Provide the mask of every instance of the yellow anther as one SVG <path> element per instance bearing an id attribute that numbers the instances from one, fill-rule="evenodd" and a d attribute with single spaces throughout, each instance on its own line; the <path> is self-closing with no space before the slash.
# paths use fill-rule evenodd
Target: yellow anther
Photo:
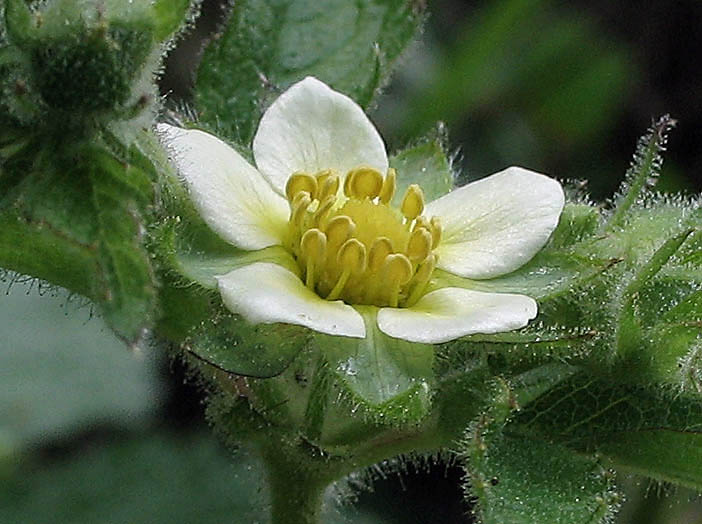
<path id="1" fill-rule="evenodd" d="M 324 179 L 318 178 L 319 186 L 319 192 L 318 199 L 321 201 L 331 196 L 335 197 L 338 191 L 340 180 L 339 176 L 334 174 L 329 174 L 324 177 Z"/>
<path id="2" fill-rule="evenodd" d="M 344 179 L 343 191 L 346 196 L 350 197 L 352 196 L 351 191 L 351 184 L 354 172 L 355 171 L 349 171 L 346 175 Z"/>
<path id="3" fill-rule="evenodd" d="M 349 238 L 341 247 L 337 255 L 337 262 L 342 268 L 342 272 L 334 287 L 327 297 L 327 300 L 334 300 L 338 299 L 352 274 L 359 274 L 365 271 L 366 263 L 366 248 L 361 242 L 354 238 Z"/>
<path id="4" fill-rule="evenodd" d="M 391 307 L 397 307 L 399 302 L 399 296 L 401 287 L 407 283 L 412 278 L 412 266 L 408 258 L 402 254 L 391 254 L 386 257 L 383 269 L 383 273 L 390 291 L 387 304 Z"/>
<path id="5" fill-rule="evenodd" d="M 404 217 L 411 221 L 421 215 L 424 209 L 424 197 L 422 189 L 416 184 L 411 184 L 407 189 L 401 205 L 401 212 Z"/>
<path id="6" fill-rule="evenodd" d="M 337 255 L 337 261 L 344 269 L 349 268 L 352 274 L 357 274 L 363 272 L 366 267 L 366 250 L 365 245 L 355 238 L 349 238 L 341 247 Z"/>
<path id="7" fill-rule="evenodd" d="M 286 184 L 286 196 L 291 203 L 299 193 L 304 191 L 308 193 L 313 200 L 315 198 L 317 191 L 317 178 L 309 174 L 298 172 L 291 175 Z"/>
<path id="8" fill-rule="evenodd" d="M 416 263 L 425 259 L 430 254 L 432 243 L 432 234 L 426 229 L 422 227 L 414 230 L 410 236 L 407 248 L 407 255 L 411 261 Z"/>
<path id="9" fill-rule="evenodd" d="M 388 170 L 380 191 L 379 198 L 382 203 L 387 204 L 391 201 L 395 193 L 396 189 L 396 170 L 393 168 L 389 168 Z"/>
<path id="10" fill-rule="evenodd" d="M 430 254 L 419 266 L 412 280 L 413 282 L 413 286 L 410 294 L 406 302 L 406 306 L 410 307 L 416 303 L 422 296 L 436 265 L 436 255 Z"/>
<path id="11" fill-rule="evenodd" d="M 312 201 L 309 193 L 305 191 L 301 191 L 296 194 L 291 206 L 291 218 L 290 220 L 294 227 L 298 228 L 302 227 L 308 208 Z"/>
<path id="12" fill-rule="evenodd" d="M 332 208 L 336 201 L 336 196 L 330 195 L 323 199 L 320 203 L 317 209 L 314 214 L 313 220 L 316 225 L 322 229 L 325 224 L 326 218 L 327 218 Z"/>
<path id="13" fill-rule="evenodd" d="M 325 181 L 331 176 L 335 174 L 334 170 L 330 169 L 326 169 L 316 173 L 315 176 L 317 180 L 317 187 L 319 188 L 323 187 Z"/>
<path id="14" fill-rule="evenodd" d="M 439 217 L 432 217 L 430 223 L 430 229 L 432 236 L 432 249 L 436 248 L 440 242 L 442 237 L 442 228 L 441 223 Z"/>
<path id="15" fill-rule="evenodd" d="M 383 186 L 383 177 L 381 173 L 373 168 L 364 167 L 350 171 L 347 176 L 348 184 L 348 190 L 347 195 L 360 199 L 367 198 L 372 199 L 378 196 Z M 347 188 L 345 183 L 345 192 Z"/>
<path id="16" fill-rule="evenodd" d="M 393 247 L 391 241 L 386 237 L 380 237 L 375 239 L 370 249 L 368 256 L 368 266 L 371 272 L 375 272 L 382 268 L 386 258 L 389 255 L 393 253 Z"/>
<path id="17" fill-rule="evenodd" d="M 315 286 L 315 272 L 323 263 L 326 256 L 327 237 L 318 229 L 314 228 L 306 231 L 301 240 L 300 245 L 300 251 L 305 261 L 306 270 L 305 279 L 306 286 L 313 291 Z"/>
<path id="18" fill-rule="evenodd" d="M 385 260 L 384 269 L 385 275 L 390 281 L 399 283 L 401 285 L 405 284 L 412 278 L 412 266 L 408 258 L 402 254 L 397 253 L 388 255 Z"/>
<path id="19" fill-rule="evenodd" d="M 430 231 L 431 231 L 431 227 L 429 219 L 428 219 L 424 216 L 418 216 L 415 220 L 413 228 L 413 230 L 415 230 L 419 228 L 424 228 Z"/>
<path id="20" fill-rule="evenodd" d="M 326 233 L 329 245 L 331 246 L 338 247 L 346 241 L 353 233 L 355 229 L 355 225 L 349 216 L 339 215 L 330 220 L 326 227 Z"/>
<path id="21" fill-rule="evenodd" d="M 300 250 L 302 254 L 306 259 L 310 258 L 320 260 L 326 256 L 327 237 L 323 232 L 316 228 L 313 228 L 306 231 L 302 237 L 300 244 Z"/>

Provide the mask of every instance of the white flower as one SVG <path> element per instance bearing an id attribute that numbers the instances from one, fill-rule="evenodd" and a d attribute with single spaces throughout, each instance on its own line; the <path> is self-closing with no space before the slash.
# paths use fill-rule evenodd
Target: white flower
<path id="1" fill-rule="evenodd" d="M 301 325 L 323 333 L 362 338 L 367 334 L 363 318 L 370 311 L 376 313 L 378 329 L 391 336 L 415 342 L 440 343 L 470 334 L 503 332 L 525 326 L 537 313 L 536 301 L 525 295 L 481 292 L 469 288 L 471 281 L 499 277 L 520 268 L 542 248 L 557 224 L 565 201 L 561 185 L 549 177 L 515 166 L 451 192 L 425 206 L 420 188 L 411 185 L 398 208 L 391 205 L 397 174 L 389 167 L 383 140 L 357 103 L 310 76 L 284 92 L 263 115 L 252 147 L 257 168 L 218 138 L 198 130 L 184 130 L 163 124 L 158 128 L 195 205 L 208 225 L 228 242 L 244 250 L 259 250 L 275 245 L 285 246 L 291 257 L 286 263 L 256 261 L 217 277 L 218 289 L 227 308 L 254 323 L 285 323 Z M 461 287 L 442 287 L 442 271 L 464 278 Z"/>

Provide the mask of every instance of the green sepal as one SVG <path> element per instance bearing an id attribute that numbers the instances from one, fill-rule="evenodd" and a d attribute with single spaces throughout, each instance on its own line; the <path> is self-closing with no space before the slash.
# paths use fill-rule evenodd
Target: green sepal
<path id="1" fill-rule="evenodd" d="M 584 203 L 574 202 L 566 202 L 560 217 L 558 225 L 552 234 L 546 250 L 565 250 L 590 237 L 597 233 L 601 220 L 600 211 L 596 206 Z"/>
<path id="2" fill-rule="evenodd" d="M 6 0 L 4 12 L 4 24 L 7 35 L 14 44 L 19 45 L 32 38 L 36 30 L 36 26 L 31 12 L 25 0 Z"/>
<path id="3" fill-rule="evenodd" d="M 604 469 L 594 457 L 578 455 L 568 448 L 554 444 L 509 434 L 509 420 L 518 409 L 517 399 L 511 385 L 499 377 L 494 383 L 487 409 L 469 426 L 458 451 L 466 463 L 468 484 L 466 494 L 477 499 L 477 512 L 483 524 L 501 524 L 507 522 L 517 524 L 530 524 L 535 522 L 573 524 L 605 523 L 620 501 L 613 488 L 613 475 Z M 545 374 L 528 378 L 520 385 L 532 398 L 537 397 L 550 385 L 562 379 L 563 375 L 551 375 L 549 368 Z"/>
<path id="4" fill-rule="evenodd" d="M 303 327 L 287 324 L 252 324 L 225 309 L 224 306 L 216 306 L 210 319 L 204 321 L 192 331 L 183 345 L 184 349 L 200 359 L 221 370 L 239 375 L 261 378 L 267 378 L 279 375 L 286 370 L 301 350 L 309 344 L 311 331 Z"/>
<path id="5" fill-rule="evenodd" d="M 155 22 L 155 36 L 158 41 L 165 40 L 180 29 L 187 20 L 190 14 L 195 12 L 201 0 L 155 0 L 152 4 L 153 15 Z"/>
<path id="6" fill-rule="evenodd" d="M 315 76 L 336 90 L 348 95 L 365 108 L 370 105 L 380 87 L 386 80 L 394 63 L 418 32 L 423 18 L 417 6 L 403 0 L 363 0 L 356 2 L 337 0 L 320 4 L 313 0 L 240 0 L 235 6 L 224 31 L 206 50 L 197 74 L 196 89 L 196 103 L 200 111 L 201 121 L 219 130 L 221 134 L 243 145 L 250 144 L 263 109 L 274 97 L 293 83 L 309 75 Z"/>
<path id="7" fill-rule="evenodd" d="M 640 350 L 642 343 L 644 328 L 641 321 L 639 298 L 644 287 L 649 284 L 674 255 L 694 230 L 687 229 L 665 241 L 656 251 L 645 264 L 641 266 L 623 291 L 621 310 L 619 317 L 619 328 L 616 351 L 620 358 L 628 358 Z M 661 297 L 659 293 L 656 301 L 660 301 Z"/>
<path id="8" fill-rule="evenodd" d="M 402 424 L 419 421 L 426 415 L 431 405 L 431 397 L 434 380 L 434 351 L 431 345 L 414 343 L 388 336 L 377 327 L 377 308 L 372 306 L 355 306 L 364 319 L 366 330 L 366 338 L 338 337 L 318 335 L 315 341 L 337 379 L 346 388 L 351 404 L 355 404 L 371 419 L 390 424 Z"/>
<path id="9" fill-rule="evenodd" d="M 445 130 L 440 126 L 434 135 L 426 138 L 421 142 L 397 153 L 389 158 L 389 166 L 397 170 L 397 187 L 392 202 L 394 206 L 399 207 L 401 203 L 407 188 L 410 184 L 417 184 L 423 189 L 425 200 L 429 202 L 435 200 L 449 192 L 453 188 L 454 178 L 450 163 L 444 146 L 447 141 Z"/>
<path id="10" fill-rule="evenodd" d="M 700 490 L 702 485 L 702 405 L 698 395 L 684 395 L 659 389 L 654 390 L 618 383 L 611 378 L 596 378 L 584 373 L 579 373 L 555 386 L 548 392 L 527 406 L 515 416 L 508 428 L 510 433 L 552 441 L 584 453 L 598 453 L 607 458 L 611 464 L 657 479 L 684 485 Z"/>
<path id="11" fill-rule="evenodd" d="M 624 227 L 631 211 L 640 206 L 649 188 L 655 183 L 660 172 L 663 160 L 661 153 L 666 148 L 668 133 L 678 123 L 668 115 L 664 115 L 648 129 L 647 133 L 639 139 L 630 170 L 627 171 L 625 179 L 615 199 L 614 211 L 607 221 L 605 230 L 609 231 Z"/>

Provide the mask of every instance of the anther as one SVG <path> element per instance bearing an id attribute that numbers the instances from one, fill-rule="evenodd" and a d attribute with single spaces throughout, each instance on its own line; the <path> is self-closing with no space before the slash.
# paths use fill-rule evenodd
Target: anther
<path id="1" fill-rule="evenodd" d="M 371 272 L 376 272 L 382 267 L 388 255 L 392 254 L 393 248 L 391 241 L 386 237 L 380 237 L 375 239 L 370 249 L 368 256 L 368 267 Z"/>
<path id="2" fill-rule="evenodd" d="M 390 307 L 397 307 L 399 302 L 399 295 L 401 287 L 407 283 L 412 278 L 412 266 L 408 258 L 402 254 L 391 254 L 386 257 L 383 270 L 388 286 L 390 286 L 390 294 L 388 302 Z"/>
<path id="3" fill-rule="evenodd" d="M 347 176 L 348 184 L 348 195 L 360 199 L 367 198 L 372 199 L 378 196 L 383 186 L 383 177 L 380 172 L 372 168 L 364 167 L 351 170 Z M 347 189 L 345 183 L 345 190 Z"/>
<path id="4" fill-rule="evenodd" d="M 349 239 L 355 229 L 355 224 L 351 218 L 345 215 L 339 215 L 330 220 L 326 227 L 326 234 L 328 242 L 328 246 L 330 250 L 336 249 Z"/>
<path id="5" fill-rule="evenodd" d="M 319 186 L 319 190 L 318 199 L 321 201 L 331 196 L 335 197 L 338 191 L 340 180 L 338 175 L 331 174 L 327 175 L 322 179 L 318 177 Z"/>
<path id="6" fill-rule="evenodd" d="M 413 286 L 405 306 L 410 307 L 416 303 L 422 296 L 436 265 L 436 255 L 430 254 L 419 266 L 412 279 Z"/>
<path id="7" fill-rule="evenodd" d="M 318 268 L 319 264 L 323 262 L 326 256 L 326 251 L 327 237 L 318 229 L 314 228 L 306 231 L 301 240 L 300 245 L 300 252 L 305 261 L 306 268 L 305 283 L 309 289 L 314 290 L 315 286 L 315 272 Z"/>
<path id="8" fill-rule="evenodd" d="M 331 176 L 335 174 L 334 170 L 329 169 L 325 169 L 325 170 L 320 171 L 315 174 L 315 178 L 317 179 L 317 186 L 318 188 L 322 188 L 326 180 Z"/>
<path id="9" fill-rule="evenodd" d="M 387 204 L 391 201 L 395 193 L 396 189 L 396 170 L 393 168 L 389 168 L 388 170 L 380 191 L 379 198 L 382 203 Z"/>
<path id="10" fill-rule="evenodd" d="M 404 217 L 409 221 L 413 220 L 423 213 L 424 207 L 424 196 L 421 187 L 416 184 L 411 184 L 407 189 L 402 202 L 400 210 Z"/>
<path id="11" fill-rule="evenodd" d="M 326 220 L 333 206 L 336 201 L 336 197 L 333 195 L 329 195 L 321 201 L 317 209 L 314 214 L 313 220 L 315 225 L 318 227 L 323 228 Z"/>
<path id="12" fill-rule="evenodd" d="M 286 184 L 285 192 L 289 201 L 292 202 L 299 193 L 304 191 L 308 193 L 313 200 L 315 198 L 317 191 L 317 180 L 314 176 L 304 173 L 298 172 L 290 176 Z"/>
<path id="13" fill-rule="evenodd" d="M 291 206 L 291 218 L 290 220 L 293 225 L 298 228 L 302 227 L 305 216 L 306 216 L 307 210 L 312 201 L 309 193 L 305 191 L 301 191 L 296 194 Z"/>
<path id="14" fill-rule="evenodd" d="M 430 221 L 424 216 L 418 216 L 415 220 L 413 227 L 413 231 L 419 228 L 424 228 L 430 231 L 431 229 Z"/>
<path id="15" fill-rule="evenodd" d="M 342 272 L 334 287 L 327 297 L 327 300 L 335 300 L 339 298 L 349 278 L 353 274 L 360 274 L 365 270 L 366 264 L 366 248 L 361 242 L 354 238 L 349 238 L 341 247 L 337 255 L 337 262 L 342 268 Z"/>
<path id="16" fill-rule="evenodd" d="M 432 249 L 436 248 L 440 242 L 442 237 L 442 228 L 441 223 L 439 217 L 432 217 L 430 223 L 430 229 L 432 237 Z"/>
<path id="17" fill-rule="evenodd" d="M 323 259 L 326 255 L 327 236 L 317 228 L 313 228 L 306 231 L 301 240 L 300 245 L 300 251 L 303 257 L 310 259 L 310 258 L 319 260 Z"/>
<path id="18" fill-rule="evenodd" d="M 350 268 L 352 274 L 357 274 L 363 272 L 366 267 L 366 250 L 365 245 L 355 238 L 349 238 L 341 247 L 337 255 L 337 261 L 339 265 L 345 268 Z"/>
<path id="19" fill-rule="evenodd" d="M 414 230 L 410 236 L 407 248 L 407 255 L 412 262 L 416 263 L 425 259 L 430 253 L 432 245 L 432 235 L 428 230 L 422 227 Z"/>

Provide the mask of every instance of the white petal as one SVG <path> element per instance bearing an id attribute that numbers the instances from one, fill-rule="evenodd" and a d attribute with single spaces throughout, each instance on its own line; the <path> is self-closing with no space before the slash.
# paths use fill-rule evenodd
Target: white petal
<path id="1" fill-rule="evenodd" d="M 459 288 L 445 288 L 428 293 L 410 308 L 384 308 L 379 311 L 377 319 L 379 329 L 390 336 L 414 342 L 427 343 L 442 343 L 464 336 L 477 333 L 494 333 L 508 331 L 523 327 L 537 315 L 537 305 L 533 299 L 524 295 L 488 293 Z"/>
<path id="2" fill-rule="evenodd" d="M 223 276 L 217 277 L 219 290 L 226 307 L 253 323 L 274 323 L 278 322 L 305 326 L 316 331 L 328 334 L 359 338 L 365 338 L 365 327 L 361 315 L 354 309 L 341 301 L 326 301 L 307 288 L 297 276 L 288 270 L 276 264 L 268 263 L 255 263 L 235 270 Z"/>
<path id="3" fill-rule="evenodd" d="M 289 211 L 288 203 L 275 192 L 261 174 L 233 149 L 215 136 L 198 130 L 186 130 L 160 123 L 158 130 L 180 175 L 188 186 L 193 202 L 206 223 L 227 241 L 242 249 L 256 250 L 281 243 L 284 238 Z"/>
<path id="4" fill-rule="evenodd" d="M 525 264 L 542 248 L 557 225 L 564 203 L 564 194 L 560 183 L 549 177 L 518 167 L 511 167 L 503 171 L 462 187 L 428 204 L 425 214 L 440 217 L 443 228 L 442 242 L 438 247 L 438 267 L 460 276 L 475 279 L 490 278 L 509 273 Z"/>
<path id="5" fill-rule="evenodd" d="M 333 169 L 342 175 L 352 169 L 362 166 L 372 167 L 385 174 L 388 166 L 386 151 L 381 137 L 362 109 L 350 98 L 331 89 L 327 85 L 312 77 L 308 77 L 289 88 L 273 103 L 263 116 L 253 143 L 253 150 L 256 163 L 261 172 L 282 195 L 287 179 L 293 172 L 300 171 L 312 174 L 323 169 Z"/>

